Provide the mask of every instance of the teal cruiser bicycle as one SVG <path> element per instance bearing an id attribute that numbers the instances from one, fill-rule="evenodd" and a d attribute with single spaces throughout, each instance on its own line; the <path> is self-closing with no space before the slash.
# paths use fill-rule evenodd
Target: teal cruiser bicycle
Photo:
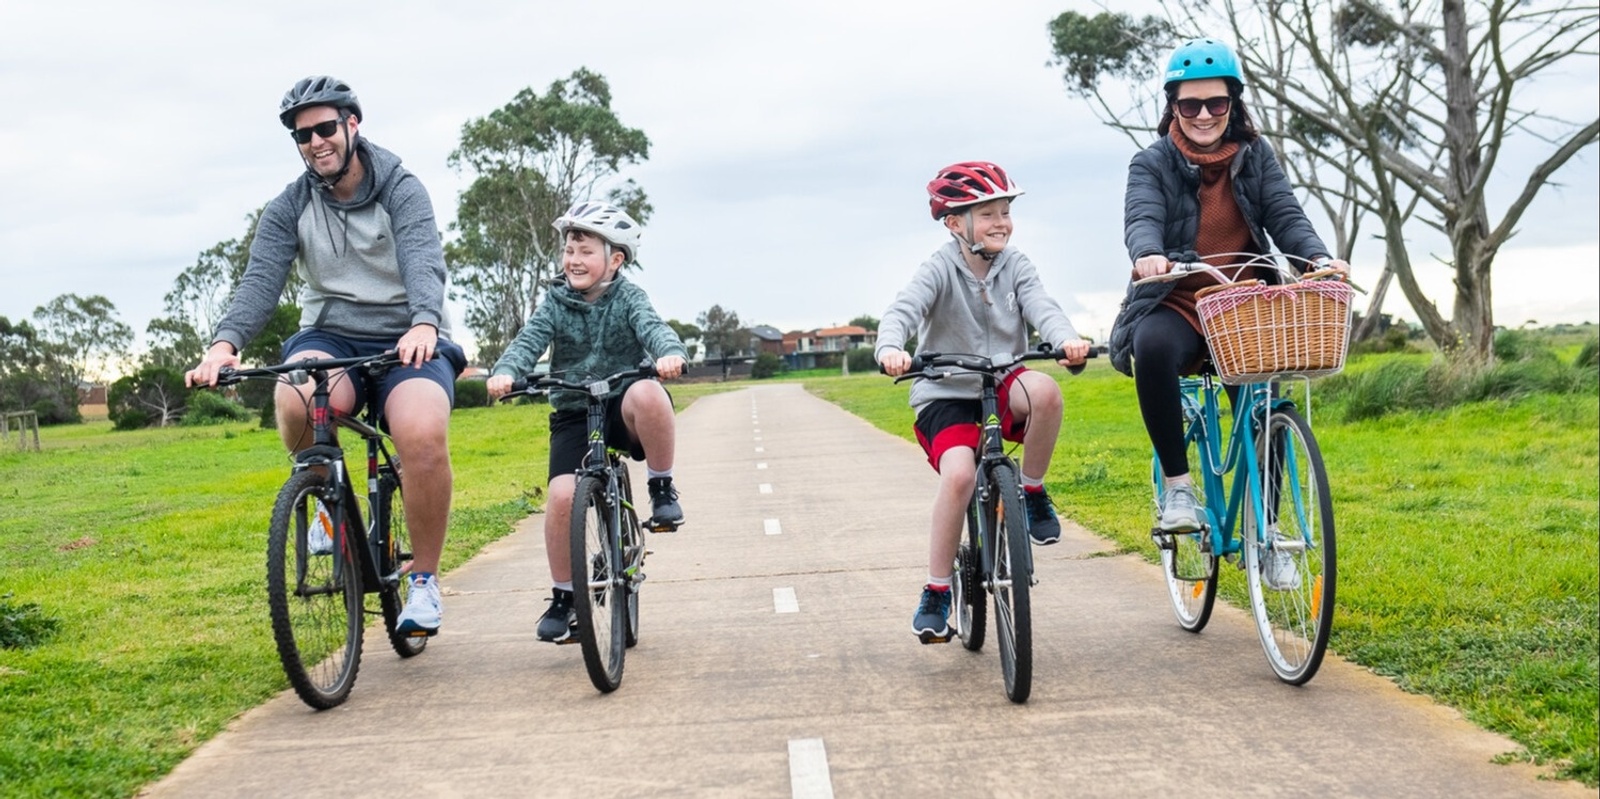
<path id="1" fill-rule="evenodd" d="M 1351 286 L 1330 270 L 1301 275 L 1274 262 L 1265 262 L 1286 275 L 1284 285 L 1250 281 L 1204 288 L 1197 295 L 1197 307 L 1211 353 L 1198 375 L 1180 379 L 1186 446 L 1205 519 L 1201 531 L 1173 534 L 1152 526 L 1176 619 L 1183 629 L 1199 633 L 1209 622 L 1216 596 L 1220 560 L 1232 562 L 1245 572 L 1250 611 L 1270 666 L 1279 679 L 1294 686 L 1308 682 L 1321 666 L 1332 626 L 1337 582 L 1335 520 L 1327 470 L 1309 420 L 1310 380 L 1342 370 L 1347 342 Z M 1138 282 L 1180 279 L 1196 272 L 1223 273 L 1203 262 L 1181 262 L 1168 273 Z M 1158 459 L 1153 458 L 1151 471 L 1157 517 L 1166 482 Z M 1224 386 L 1238 388 L 1230 413 L 1223 410 Z"/>

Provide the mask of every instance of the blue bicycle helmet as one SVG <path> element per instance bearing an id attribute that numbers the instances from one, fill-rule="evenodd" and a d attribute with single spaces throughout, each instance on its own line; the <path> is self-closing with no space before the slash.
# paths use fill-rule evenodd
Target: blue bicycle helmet
<path id="1" fill-rule="evenodd" d="M 1227 45 L 1218 40 L 1210 38 L 1198 38 L 1187 41 L 1174 50 L 1169 60 L 1163 87 L 1169 87 L 1178 82 L 1209 78 L 1231 79 L 1242 85 L 1244 81 L 1237 57 Z"/>

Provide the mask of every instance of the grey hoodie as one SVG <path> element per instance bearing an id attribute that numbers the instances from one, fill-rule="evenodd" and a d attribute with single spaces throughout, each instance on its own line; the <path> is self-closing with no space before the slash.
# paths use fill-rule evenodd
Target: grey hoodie
<path id="1" fill-rule="evenodd" d="M 1029 347 L 1029 326 L 1038 331 L 1042 340 L 1055 346 L 1080 337 L 1058 303 L 1048 295 L 1031 261 L 1016 248 L 1008 245 L 994 260 L 985 279 L 979 280 L 967 266 L 953 237 L 924 263 L 886 311 L 879 327 L 875 356 L 881 358 L 886 350 L 902 349 L 915 331 L 918 352 L 975 354 L 986 357 L 1025 352 Z M 936 381 L 914 380 L 909 401 L 919 411 L 934 399 L 977 399 L 982 379 L 972 374 Z"/>
<path id="2" fill-rule="evenodd" d="M 307 171 L 269 203 L 262 214 L 250 252 L 248 266 L 212 339 L 229 342 L 239 351 L 262 330 L 277 307 L 292 267 L 298 268 L 307 285 L 300 298 L 302 329 L 315 327 L 358 339 L 395 340 L 416 324 L 433 324 L 443 339 L 451 335 L 444 303 L 446 278 L 441 242 L 430 199 L 420 181 L 402 166 L 398 156 L 359 137 L 354 144 L 366 172 L 352 202 L 340 203 L 319 187 L 319 181 Z"/>

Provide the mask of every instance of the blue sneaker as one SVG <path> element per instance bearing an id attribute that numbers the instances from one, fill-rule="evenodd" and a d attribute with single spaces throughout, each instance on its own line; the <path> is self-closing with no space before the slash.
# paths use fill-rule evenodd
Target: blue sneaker
<path id="1" fill-rule="evenodd" d="M 1050 545 L 1059 541 L 1061 533 L 1061 526 L 1048 493 L 1042 488 L 1037 491 L 1023 490 L 1030 537 L 1038 545 Z"/>
<path id="2" fill-rule="evenodd" d="M 396 625 L 396 632 L 403 635 L 416 636 L 431 636 L 437 634 L 442 620 L 442 606 L 441 593 L 436 576 L 418 576 L 411 580 L 408 599 Z"/>
<path id="3" fill-rule="evenodd" d="M 950 639 L 951 633 L 948 623 L 952 592 L 948 590 L 940 591 L 930 587 L 924 587 L 918 609 L 913 620 L 913 630 L 923 644 L 944 643 Z"/>

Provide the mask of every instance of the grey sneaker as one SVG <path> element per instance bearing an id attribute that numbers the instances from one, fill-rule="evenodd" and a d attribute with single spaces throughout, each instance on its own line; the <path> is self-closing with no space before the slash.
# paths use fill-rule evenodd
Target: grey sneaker
<path id="1" fill-rule="evenodd" d="M 1276 542 L 1286 540 L 1277 530 L 1270 530 L 1270 538 L 1275 544 L 1263 553 L 1261 569 L 1263 580 L 1269 588 L 1278 591 L 1295 591 L 1301 586 L 1301 577 L 1295 553 L 1275 547 Z"/>
<path id="2" fill-rule="evenodd" d="M 950 610 L 952 590 L 939 591 L 926 586 L 922 593 L 918 608 L 913 621 L 913 629 L 923 644 L 940 643 L 948 641 L 951 633 L 948 624 L 948 615 Z"/>
<path id="3" fill-rule="evenodd" d="M 1163 531 L 1180 533 L 1195 532 L 1202 529 L 1202 510 L 1198 499 L 1190 485 L 1179 485 L 1169 488 L 1164 494 L 1161 504 L 1161 514 L 1157 525 Z"/>
<path id="4" fill-rule="evenodd" d="M 572 592 L 553 587 L 550 604 L 538 623 L 536 634 L 539 640 L 556 643 L 564 643 L 573 640 L 572 632 L 576 622 L 576 616 L 573 607 L 574 596 Z"/>
<path id="5" fill-rule="evenodd" d="M 397 621 L 396 632 L 404 635 L 417 636 L 433 636 L 439 631 L 442 618 L 442 602 L 437 577 L 428 576 L 412 579 L 408 598 L 405 606 Z"/>
<path id="6" fill-rule="evenodd" d="M 647 488 L 652 507 L 652 517 L 646 521 L 646 527 L 655 532 L 673 532 L 683 523 L 684 515 L 678 501 L 678 492 L 674 486 L 671 477 L 651 478 L 647 482 Z"/>

